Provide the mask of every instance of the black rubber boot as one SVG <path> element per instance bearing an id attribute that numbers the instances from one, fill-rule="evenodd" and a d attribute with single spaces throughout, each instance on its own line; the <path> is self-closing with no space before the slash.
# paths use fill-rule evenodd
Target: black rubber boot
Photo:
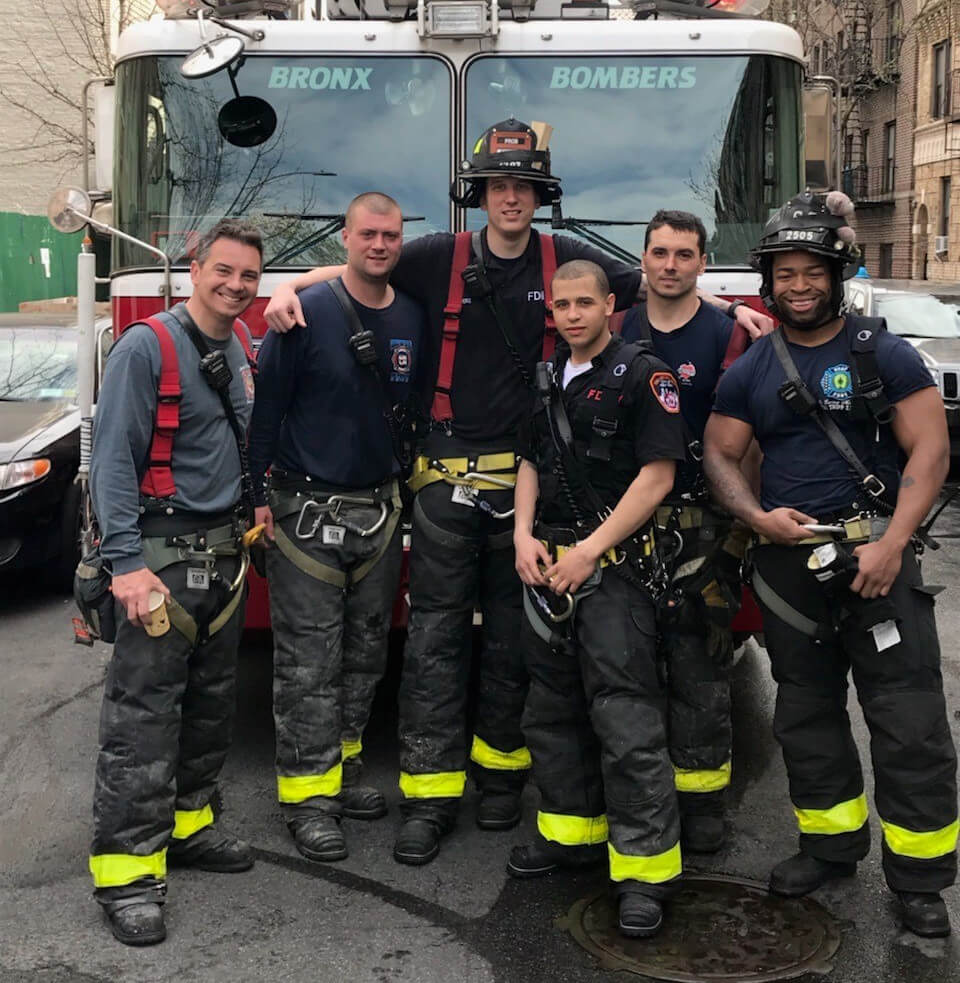
<path id="1" fill-rule="evenodd" d="M 220 873 L 230 873 L 246 871 L 254 865 L 254 860 L 248 845 L 231 834 L 219 831 L 213 826 L 207 826 L 185 839 L 171 839 L 167 853 L 167 862 L 169 867 L 192 867 L 203 870 Z"/>
<path id="2" fill-rule="evenodd" d="M 343 761 L 341 791 L 334 799 L 340 806 L 342 815 L 348 818 L 370 821 L 387 815 L 388 809 L 384 795 L 373 786 L 361 784 L 362 762 L 357 756 Z"/>
<path id="3" fill-rule="evenodd" d="M 856 862 L 835 862 L 823 860 L 801 853 L 799 853 L 776 865 L 771 872 L 769 882 L 769 889 L 772 893 L 787 897 L 798 897 L 808 894 L 831 880 L 854 875 L 856 871 Z"/>
<path id="4" fill-rule="evenodd" d="M 97 889 L 93 895 L 103 908 L 109 922 L 112 933 L 117 940 L 126 945 L 139 947 L 160 943 L 167 937 L 162 907 L 165 898 L 166 886 L 164 882 L 138 883 L 121 887 Z"/>
<path id="5" fill-rule="evenodd" d="M 644 938 L 653 936 L 661 929 L 663 919 L 662 904 L 660 900 L 636 891 L 626 891 L 620 894 L 618 928 L 621 935 L 633 938 Z"/>
<path id="6" fill-rule="evenodd" d="M 332 862 L 347 859 L 348 853 L 346 841 L 337 816 L 321 813 L 290 820 L 288 825 L 298 851 L 309 860 L 319 862 Z"/>
<path id="7" fill-rule="evenodd" d="M 902 906 L 903 924 L 910 932 L 922 937 L 944 937 L 950 934 L 951 928 L 947 908 L 938 893 L 899 892 L 898 896 Z"/>
<path id="8" fill-rule="evenodd" d="M 395 844 L 393 854 L 395 860 L 402 864 L 418 866 L 426 864 L 433 860 L 439 852 L 441 833 L 437 825 L 429 820 L 421 818 L 408 818 L 403 824 Z"/>
<path id="9" fill-rule="evenodd" d="M 694 793 L 684 792 L 678 793 L 678 802 L 681 818 L 681 847 L 684 852 L 705 853 L 716 853 L 724 846 L 726 839 L 726 832 L 724 820 L 724 797 L 722 791 L 705 793 Z"/>
<path id="10" fill-rule="evenodd" d="M 489 831 L 500 831 L 512 829 L 520 822 L 521 816 L 520 792 L 482 792 L 476 819 L 477 826 L 481 829 Z"/>
<path id="11" fill-rule="evenodd" d="M 604 844 L 570 847 L 563 846 L 539 837 L 531 844 L 514 847 L 511 851 L 507 866 L 508 875 L 518 879 L 531 879 L 548 875 L 560 869 L 570 868 L 572 869 L 599 865 L 607 861 L 607 850 Z"/>

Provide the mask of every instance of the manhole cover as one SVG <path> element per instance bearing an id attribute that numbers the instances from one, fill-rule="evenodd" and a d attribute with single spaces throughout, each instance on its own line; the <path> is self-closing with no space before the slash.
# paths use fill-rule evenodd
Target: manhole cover
<path id="1" fill-rule="evenodd" d="M 770 895 L 762 884 L 723 875 L 689 875 L 669 902 L 662 931 L 653 939 L 633 940 L 622 937 L 617 930 L 614 901 L 606 891 L 575 903 L 563 924 L 583 947 L 601 960 L 606 969 L 626 971 L 666 981 L 729 981 L 733 983 L 758 983 L 798 977 L 806 973 L 826 973 L 841 941 L 839 926 L 832 916 L 810 898 L 786 899 Z"/>

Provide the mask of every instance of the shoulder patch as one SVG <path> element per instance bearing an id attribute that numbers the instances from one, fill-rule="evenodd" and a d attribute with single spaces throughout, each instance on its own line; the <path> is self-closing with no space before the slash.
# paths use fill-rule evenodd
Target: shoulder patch
<path id="1" fill-rule="evenodd" d="M 679 392 L 673 376 L 669 372 L 657 371 L 650 376 L 650 386 L 654 396 L 660 404 L 667 412 L 675 414 L 680 413 L 680 401 Z"/>

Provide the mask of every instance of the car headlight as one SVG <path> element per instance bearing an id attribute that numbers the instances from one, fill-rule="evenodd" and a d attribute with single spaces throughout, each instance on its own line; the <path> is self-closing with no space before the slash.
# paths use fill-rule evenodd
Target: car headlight
<path id="1" fill-rule="evenodd" d="M 16 461 L 0 466 L 0 492 L 6 491 L 38 481 L 47 475 L 51 469 L 51 460 L 44 458 Z"/>

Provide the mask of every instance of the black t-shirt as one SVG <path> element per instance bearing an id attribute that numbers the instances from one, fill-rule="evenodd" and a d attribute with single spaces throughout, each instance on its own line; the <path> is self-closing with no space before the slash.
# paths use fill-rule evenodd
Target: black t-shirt
<path id="1" fill-rule="evenodd" d="M 453 410 L 452 431 L 467 442 L 512 444 L 519 424 L 528 411 L 530 397 L 487 303 L 465 292 L 454 366 L 451 400 Z M 537 362 L 541 360 L 545 310 L 539 234 L 533 234 L 523 256 L 506 260 L 493 256 L 487 247 L 485 230 L 482 235 L 486 273 L 496 292 L 514 344 L 531 379 Z M 451 233 L 439 233 L 406 243 L 390 281 L 423 304 L 429 321 L 429 351 L 423 351 L 428 379 L 437 380 L 444 311 L 449 287 L 455 238 Z M 563 236 L 554 236 L 558 265 L 575 258 L 592 260 L 606 270 L 620 310 L 634 302 L 640 283 L 640 272 L 577 240 Z"/>
<path id="2" fill-rule="evenodd" d="M 713 405 L 715 391 L 723 372 L 721 367 L 726 353 L 734 323 L 729 317 L 708 304 L 701 302 L 697 311 L 687 323 L 672 332 L 661 332 L 651 324 L 651 341 L 655 354 L 673 370 L 679 385 L 681 411 L 691 440 L 702 441 L 705 426 Z M 692 492 L 696 486 L 701 470 L 700 462 L 689 459 L 677 467 L 677 475 L 673 491 L 674 496 Z M 621 333 L 626 342 L 643 338 L 639 307 L 626 313 Z"/>
<path id="3" fill-rule="evenodd" d="M 617 431 L 611 439 L 611 458 L 609 462 L 587 457 L 586 452 L 592 440 L 598 386 L 602 387 L 611 370 L 622 364 L 623 339 L 615 335 L 605 350 L 593 360 L 591 369 L 570 380 L 561 395 L 573 433 L 575 453 L 591 484 L 608 508 L 614 507 L 645 464 L 659 460 L 682 461 L 685 455 L 683 429 L 675 378 L 665 363 L 650 354 L 642 353 L 633 358 L 624 377 Z M 575 519 L 573 508 L 556 472 L 557 454 L 543 405 L 536 399 L 534 415 L 527 414 L 520 428 L 517 444 L 518 453 L 537 467 L 539 480 L 539 517 L 548 524 L 570 525 Z M 568 467 L 567 472 L 584 513 L 592 511 L 577 490 L 577 475 Z M 556 360 L 556 378 L 561 380 L 567 355 L 563 351 Z"/>
<path id="4" fill-rule="evenodd" d="M 363 327 L 373 332 L 379 360 L 380 379 L 355 359 L 347 341 L 350 333 L 341 309 L 329 285 L 323 282 L 299 293 L 307 327 L 283 334 L 268 331 L 259 355 L 257 389 L 250 440 L 251 469 L 256 483 L 261 484 L 263 473 L 269 465 L 309 475 L 343 488 L 367 488 L 378 484 L 399 471 L 384 413 L 388 403 L 394 406 L 415 398 L 422 383 L 421 344 L 426 322 L 420 305 L 398 290 L 391 306 L 377 310 L 353 301 Z"/>
<path id="5" fill-rule="evenodd" d="M 764 508 L 792 507 L 819 518 L 848 509 L 857 499 L 860 481 L 812 417 L 793 414 L 777 392 L 787 378 L 768 336 L 759 340 L 727 370 L 717 389 L 715 412 L 742 420 L 751 425 L 763 453 L 761 502 Z M 813 348 L 789 343 L 789 350 L 807 387 L 831 415 L 863 463 L 886 484 L 888 500 L 894 501 L 899 483 L 899 449 L 890 427 L 881 426 L 878 439 L 875 424 L 851 420 L 852 382 L 850 353 L 845 329 L 828 342 Z M 909 342 L 884 330 L 876 333 L 876 353 L 881 381 L 888 401 L 893 404 L 934 383 L 920 356 Z"/>

